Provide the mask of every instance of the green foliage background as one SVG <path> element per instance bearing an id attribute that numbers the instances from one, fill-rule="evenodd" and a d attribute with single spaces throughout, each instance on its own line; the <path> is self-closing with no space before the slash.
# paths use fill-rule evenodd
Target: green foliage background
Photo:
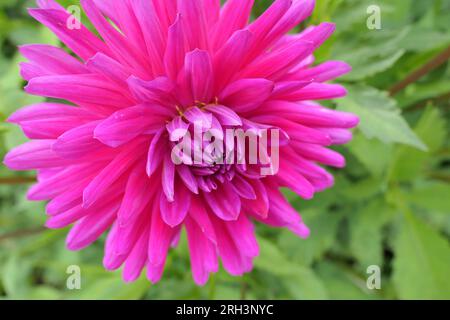
<path id="1" fill-rule="evenodd" d="M 182 240 L 179 248 L 171 253 L 164 279 L 158 285 L 152 285 L 143 277 L 134 284 L 123 284 L 119 272 L 109 273 L 102 268 L 102 240 L 81 252 L 68 252 L 63 242 L 67 230 L 54 231 L 41 229 L 45 219 L 44 204 L 28 202 L 25 197 L 26 184 L 17 184 L 17 179 L 32 177 L 33 173 L 13 173 L 0 165 L 0 298 L 8 299 L 321 299 L 450 299 L 450 181 L 449 123 L 450 63 L 443 64 L 393 97 L 388 95 L 388 89 L 425 64 L 450 45 L 450 0 L 317 0 L 316 12 L 307 24 L 331 21 L 337 23 L 337 32 L 318 53 L 316 60 L 341 59 L 351 64 L 355 70 L 340 81 L 345 83 L 351 93 L 344 99 L 329 103 L 330 107 L 353 112 L 360 115 L 362 122 L 352 143 L 339 149 L 346 155 L 349 164 L 345 170 L 335 171 L 337 186 L 307 202 L 288 192 L 288 197 L 312 229 L 312 237 L 302 241 L 286 231 L 257 227 L 262 251 L 253 272 L 242 278 L 229 277 L 222 269 L 204 288 L 196 287 L 191 279 L 186 242 Z M 0 117 L 3 121 L 10 113 L 24 105 L 41 101 L 22 92 L 23 83 L 18 74 L 17 63 L 22 59 L 17 53 L 16 46 L 25 43 L 58 43 L 54 36 L 27 16 L 25 8 L 33 6 L 32 1 L 1 0 L 0 7 Z M 19 129 L 1 122 L 0 127 L 0 157 L 9 149 L 25 141 Z M 82 290 L 66 290 L 66 268 L 70 265 L 80 265 L 82 272 Z M 380 265 L 382 272 L 382 289 L 372 291 L 366 288 L 367 268 L 371 265 Z M 380 5 L 382 17 L 382 30 L 369 30 L 366 25 L 368 5 Z M 272 1 L 257 0 L 255 15 Z M 65 0 L 64 5 L 77 4 L 77 0 Z"/>

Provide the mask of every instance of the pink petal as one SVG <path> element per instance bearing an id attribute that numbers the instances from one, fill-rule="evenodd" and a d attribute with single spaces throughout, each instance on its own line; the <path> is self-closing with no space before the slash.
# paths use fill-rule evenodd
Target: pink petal
<path id="1" fill-rule="evenodd" d="M 255 192 L 252 186 L 246 179 L 239 175 L 236 175 L 231 183 L 235 191 L 242 197 L 249 200 L 255 200 L 257 197 Z"/>
<path id="2" fill-rule="evenodd" d="M 195 222 L 208 239 L 215 244 L 217 244 L 217 240 L 213 225 L 211 221 L 209 213 L 206 209 L 203 202 L 199 199 L 195 197 L 192 197 L 191 202 L 191 206 L 189 216 L 190 220 L 191 219 Z"/>
<path id="3" fill-rule="evenodd" d="M 184 67 L 185 54 L 188 52 L 189 48 L 187 37 L 184 26 L 183 27 L 185 18 L 179 14 L 178 15 L 174 23 L 170 27 L 168 31 L 168 38 L 167 45 L 164 58 L 165 68 L 166 72 L 172 80 L 176 80 L 180 71 Z"/>
<path id="4" fill-rule="evenodd" d="M 10 170 L 29 170 L 43 168 L 59 167 L 71 164 L 72 161 L 61 157 L 53 151 L 52 147 L 54 143 L 54 140 L 33 140 L 13 149 L 5 156 L 4 163 Z"/>
<path id="5" fill-rule="evenodd" d="M 334 99 L 346 96 L 347 95 L 347 91 L 343 86 L 335 84 L 316 83 L 312 83 L 307 86 L 297 91 L 290 92 L 290 93 L 283 96 L 283 99 L 289 101 L 296 101 L 323 100 Z"/>
<path id="6" fill-rule="evenodd" d="M 125 282 L 133 282 L 138 279 L 144 267 L 147 262 L 148 252 L 147 247 L 148 249 L 148 241 L 149 235 L 148 231 L 142 233 L 139 239 L 135 244 L 132 250 L 125 263 L 125 266 L 123 272 L 123 278 Z"/>
<path id="7" fill-rule="evenodd" d="M 120 110 L 115 113 L 98 125 L 94 133 L 96 139 L 109 146 L 115 148 L 124 144 L 139 136 L 147 134 L 147 135 L 155 133 L 163 124 L 167 118 L 166 109 L 159 106 L 159 105 L 144 104 Z"/>
<path id="8" fill-rule="evenodd" d="M 195 177 L 192 173 L 188 166 L 181 164 L 183 165 L 180 165 L 176 166 L 176 170 L 178 174 L 178 175 L 181 179 L 186 187 L 192 192 L 196 194 L 198 194 L 199 193 L 197 181 Z"/>
<path id="9" fill-rule="evenodd" d="M 160 204 L 161 216 L 165 223 L 172 227 L 175 227 L 181 224 L 184 220 L 188 212 L 190 206 L 191 198 L 191 193 L 181 184 L 177 182 L 174 197 L 174 202 L 169 202 L 165 195 L 161 194 L 160 200 Z"/>
<path id="10" fill-rule="evenodd" d="M 86 158 L 92 156 L 92 153 L 99 153 L 97 152 L 107 150 L 101 143 L 94 138 L 94 131 L 100 121 L 95 121 L 67 131 L 58 138 L 52 146 L 53 150 L 63 158 L 74 159 Z"/>
<path id="11" fill-rule="evenodd" d="M 131 70 L 114 59 L 102 53 L 98 53 L 95 55 L 86 62 L 87 67 L 91 72 L 108 77 L 111 80 L 118 84 L 121 90 L 125 89 L 126 81 L 130 76 L 132 72 Z"/>
<path id="12" fill-rule="evenodd" d="M 74 52 L 84 60 L 86 60 L 92 57 L 98 52 L 102 52 L 106 54 L 110 53 L 109 48 L 98 38 L 84 26 L 80 24 L 80 28 L 75 28 L 71 31 L 67 26 L 67 22 L 71 18 L 70 14 L 60 9 L 29 9 L 30 15 L 47 27 L 56 34 L 61 41 L 65 44 Z"/>
<path id="13" fill-rule="evenodd" d="M 267 35 L 280 20 L 288 10 L 291 6 L 292 0 L 275 0 L 271 6 L 260 16 L 252 23 L 249 25 L 249 29 L 255 36 L 255 46 L 254 46 L 251 58 L 258 56 L 262 51 L 268 47 L 271 43 L 263 40 Z"/>
<path id="14" fill-rule="evenodd" d="M 132 76 L 127 79 L 127 83 L 129 88 L 133 95 L 138 101 L 152 103 L 160 104 L 162 106 L 169 106 L 174 115 L 175 108 L 172 107 L 175 103 L 173 95 L 172 97 L 172 92 L 174 88 L 174 85 L 171 80 L 165 77 L 158 77 L 150 81 L 145 81 L 138 78 L 134 76 Z M 171 114 L 169 109 L 167 113 Z"/>
<path id="15" fill-rule="evenodd" d="M 343 62 L 339 61 L 329 61 L 322 64 L 312 68 L 306 69 L 302 69 L 289 76 L 289 78 L 297 80 L 305 80 L 314 79 L 315 82 L 324 82 L 332 80 L 346 74 L 351 71 L 351 66 Z"/>
<path id="16" fill-rule="evenodd" d="M 316 49 L 322 45 L 334 32 L 336 27 L 335 28 L 335 24 L 326 22 L 327 23 L 322 23 L 318 26 L 309 28 L 302 33 L 301 35 L 301 39 L 305 41 L 310 41 L 314 43 L 314 48 Z"/>
<path id="17" fill-rule="evenodd" d="M 322 147 L 314 144 L 301 143 L 293 141 L 293 147 L 297 153 L 306 158 L 312 160 L 319 162 L 323 164 L 336 167 L 341 168 L 345 167 L 345 159 L 343 156 L 336 152 L 327 148 Z"/>
<path id="18" fill-rule="evenodd" d="M 199 50 L 196 49 L 186 55 L 185 64 L 185 71 L 188 84 L 188 88 L 190 88 L 194 101 L 197 101 L 207 103 L 212 99 L 213 81 L 214 77 L 213 74 L 211 58 L 208 52 Z"/>
<path id="19" fill-rule="evenodd" d="M 138 0 L 130 2 L 132 6 L 144 38 L 149 60 L 150 61 L 154 76 L 158 76 L 164 74 L 163 56 L 166 45 L 166 38 L 157 16 L 157 13 L 153 5 L 152 1 L 142 0 Z"/>
<path id="20" fill-rule="evenodd" d="M 313 43 L 303 40 L 299 40 L 292 43 L 289 43 L 281 47 L 263 55 L 258 59 L 247 66 L 243 72 L 242 76 L 249 78 L 266 78 L 272 80 L 277 80 L 285 75 L 288 71 L 307 57 L 313 52 Z"/>
<path id="21" fill-rule="evenodd" d="M 83 207 L 87 208 L 94 204 L 111 185 L 120 178 L 121 175 L 132 166 L 141 153 L 142 148 L 137 148 L 136 144 L 128 147 L 118 154 L 115 159 L 110 162 L 96 177 L 83 192 Z"/>
<path id="22" fill-rule="evenodd" d="M 38 66 L 45 72 L 36 76 L 54 75 L 75 74 L 79 74 L 88 73 L 86 67 L 78 60 L 59 48 L 48 45 L 33 44 L 35 45 L 26 45 L 19 47 L 20 53 L 29 60 L 33 65 Z"/>
<path id="23" fill-rule="evenodd" d="M 264 79 L 243 79 L 232 83 L 222 91 L 219 98 L 221 103 L 232 108 L 235 112 L 243 112 L 251 110 L 257 107 L 269 98 L 274 88 L 274 82 Z"/>
<path id="24" fill-rule="evenodd" d="M 182 0 L 178 0 L 178 12 L 184 17 L 183 22 L 187 39 L 189 45 L 190 51 L 196 48 L 206 50 L 209 46 L 208 40 L 207 23 L 206 13 L 202 4 L 203 1 Z"/>
<path id="25" fill-rule="evenodd" d="M 151 67 L 145 57 L 131 42 L 127 41 L 125 37 L 108 22 L 101 13 L 92 0 L 81 0 L 80 2 L 86 14 L 90 20 L 111 50 L 113 57 L 123 64 L 132 68 L 136 75 L 145 77 L 147 75 L 152 73 Z"/>
<path id="26" fill-rule="evenodd" d="M 243 255 L 250 257 L 255 257 L 259 255 L 259 249 L 258 244 L 256 240 L 254 227 L 252 223 L 244 214 L 239 216 L 238 220 L 225 223 L 225 225 L 229 232 L 229 234 L 233 235 L 233 240 Z"/>
<path id="27" fill-rule="evenodd" d="M 201 286 L 205 285 L 209 277 L 209 272 L 217 272 L 218 268 L 218 263 L 216 249 L 213 243 L 207 239 L 195 222 L 191 221 L 191 219 L 186 219 L 186 227 L 188 238 L 189 251 L 191 262 L 192 273 L 195 283 Z"/>
<path id="28" fill-rule="evenodd" d="M 97 116 L 83 109 L 76 107 L 62 104 L 50 103 L 39 103 L 22 108 L 12 114 L 7 121 L 11 123 L 15 123 L 20 125 L 27 136 L 31 139 L 55 139 L 65 132 L 93 120 L 97 119 Z"/>
<path id="29" fill-rule="evenodd" d="M 236 31 L 243 29 L 247 24 L 250 17 L 251 11 L 255 0 L 249 0 L 245 1 L 239 0 L 228 0 L 223 7 L 220 14 L 220 18 L 215 27 L 212 36 L 213 42 L 212 40 L 214 50 L 220 49 Z M 232 53 L 231 51 L 228 52 Z"/>
<path id="30" fill-rule="evenodd" d="M 175 166 L 170 157 L 166 154 L 163 161 L 162 180 L 162 187 L 163 191 L 169 202 L 173 202 L 174 200 L 174 190 L 175 188 L 174 184 L 175 176 Z"/>
<path id="31" fill-rule="evenodd" d="M 249 51 L 249 50 L 253 44 L 254 38 L 252 33 L 248 30 L 240 30 L 235 33 L 232 36 L 218 52 L 214 57 L 214 70 L 216 81 L 215 85 L 216 91 L 220 91 L 231 81 L 235 79 L 238 73 L 242 68 Z"/>
<path id="32" fill-rule="evenodd" d="M 76 104 L 83 103 L 107 106 L 118 108 L 129 106 L 131 102 L 101 77 L 97 75 L 76 75 L 54 76 L 48 76 L 31 79 L 25 88 L 26 92 L 30 94 L 71 101 Z M 108 99 L 103 98 L 108 96 Z"/>
<path id="33" fill-rule="evenodd" d="M 163 138 L 164 129 L 162 129 L 156 133 L 152 139 L 149 149 L 147 159 L 146 172 L 148 176 L 151 176 L 156 170 L 163 161 L 165 149 Z"/>
<path id="34" fill-rule="evenodd" d="M 98 239 L 105 230 L 110 227 L 114 220 L 118 207 L 118 203 L 115 203 L 108 207 L 104 210 L 98 211 L 92 214 L 85 217 L 81 220 L 72 228 L 67 237 L 66 243 L 69 250 L 80 250 L 88 246 Z"/>
<path id="35" fill-rule="evenodd" d="M 148 250 L 148 257 L 149 261 L 152 266 L 160 266 L 164 265 L 170 245 L 173 239 L 177 232 L 178 228 L 172 228 L 166 224 L 164 222 L 161 218 L 158 208 L 160 206 L 154 206 L 154 211 L 153 209 L 152 216 L 150 234 Z"/>
<path id="36" fill-rule="evenodd" d="M 154 192 L 156 183 L 144 174 L 144 166 L 139 164 L 130 172 L 126 187 L 124 196 L 118 214 L 119 227 L 136 220 L 140 213 L 144 210 L 151 199 L 150 195 Z"/>
<path id="37" fill-rule="evenodd" d="M 212 192 L 208 193 L 204 193 L 204 197 L 207 203 L 213 212 L 221 219 L 227 221 L 232 221 L 236 220 L 239 216 L 241 209 L 241 202 L 239 197 L 229 183 L 224 183 L 219 186 L 217 191 Z"/>
<path id="38" fill-rule="evenodd" d="M 229 126 L 242 126 L 242 121 L 239 115 L 237 114 L 232 110 L 231 109 L 221 105 L 209 105 L 205 107 L 205 110 L 209 111 L 214 114 L 214 115 L 218 120 L 221 124 Z"/>

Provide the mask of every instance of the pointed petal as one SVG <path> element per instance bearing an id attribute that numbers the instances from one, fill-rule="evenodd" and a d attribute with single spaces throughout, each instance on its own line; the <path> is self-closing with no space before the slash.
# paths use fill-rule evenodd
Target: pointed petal
<path id="1" fill-rule="evenodd" d="M 207 51 L 198 50 L 196 49 L 186 55 L 185 64 L 185 71 L 187 83 L 187 87 L 190 88 L 194 101 L 197 101 L 207 103 L 212 99 L 214 75 L 213 74 L 211 57 Z"/>

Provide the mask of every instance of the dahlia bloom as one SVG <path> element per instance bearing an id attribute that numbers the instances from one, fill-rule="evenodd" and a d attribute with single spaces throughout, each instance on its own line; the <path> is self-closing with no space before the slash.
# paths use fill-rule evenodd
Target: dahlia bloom
<path id="1" fill-rule="evenodd" d="M 54 101 L 28 106 L 14 113 L 7 121 L 19 125 L 31 141 L 13 150 L 6 156 L 4 163 L 13 170 L 37 170 L 38 181 L 27 194 L 30 200 L 47 202 L 48 228 L 61 228 L 74 224 L 67 238 L 67 248 L 77 251 L 88 246 L 109 230 L 105 246 L 104 267 L 113 271 L 123 266 L 124 281 L 135 281 L 145 267 L 149 281 L 156 282 L 161 278 L 169 249 L 175 247 L 183 227 L 187 234 L 193 278 L 200 286 L 207 282 L 210 273 L 217 272 L 220 258 L 225 270 L 235 276 L 251 271 L 253 260 L 259 254 L 253 221 L 271 226 L 287 228 L 302 238 L 308 237 L 310 232 L 299 215 L 284 198 L 280 189 L 286 186 L 305 199 L 333 185 L 333 176 L 318 164 L 342 168 L 345 164 L 344 157 L 326 147 L 349 142 L 352 136 L 349 130 L 357 125 L 359 119 L 351 114 L 330 110 L 312 101 L 342 97 L 347 93 L 341 85 L 325 83 L 349 71 L 350 67 L 343 62 L 333 61 L 314 66 L 313 52 L 334 32 L 334 24 L 326 23 L 311 27 L 298 34 L 287 33 L 313 13 L 314 0 L 277 0 L 259 17 L 249 23 L 253 0 L 229 0 L 221 7 L 220 0 L 81 0 L 82 7 L 98 32 L 98 36 L 82 25 L 78 28 L 69 28 L 67 22 L 73 17 L 54 0 L 37 0 L 38 8 L 28 10 L 31 16 L 52 30 L 73 53 L 49 45 L 35 44 L 20 47 L 20 51 L 29 61 L 21 64 L 21 74 L 27 82 L 26 93 L 50 98 Z M 219 164 L 214 161 L 174 163 L 172 153 L 179 129 L 190 132 L 198 120 L 222 131 L 230 128 L 256 131 L 271 128 L 280 131 L 279 168 L 273 175 L 260 174 L 261 164 Z"/>

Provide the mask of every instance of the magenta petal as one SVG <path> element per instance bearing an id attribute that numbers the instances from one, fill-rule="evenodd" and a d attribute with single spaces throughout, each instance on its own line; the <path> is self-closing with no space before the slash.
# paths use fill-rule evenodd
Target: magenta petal
<path id="1" fill-rule="evenodd" d="M 214 83 L 213 84 L 214 77 L 212 67 L 212 63 L 211 58 L 208 52 L 196 49 L 186 55 L 185 64 L 185 72 L 188 83 L 188 88 L 190 88 L 194 101 L 204 102 L 208 102 L 211 100 L 213 91 Z"/>
<path id="2" fill-rule="evenodd" d="M 105 76 L 112 80 L 120 86 L 123 86 L 128 78 L 129 78 L 132 71 L 128 67 L 124 66 L 112 58 L 102 53 L 97 53 L 96 55 L 89 59 L 86 63 L 87 68 L 91 71 Z"/>
<path id="3" fill-rule="evenodd" d="M 301 39 L 306 41 L 310 41 L 314 43 L 314 47 L 317 48 L 321 46 L 325 41 L 329 37 L 334 33 L 335 29 L 335 24 L 331 23 L 321 23 L 321 24 L 315 27 L 308 29 L 302 34 Z"/>
<path id="4" fill-rule="evenodd" d="M 134 246 L 134 247 L 127 259 L 125 265 L 123 272 L 123 279 L 127 282 L 132 282 L 138 279 L 147 261 L 148 254 L 147 250 L 148 244 L 148 232 L 144 232 Z"/>
<path id="5" fill-rule="evenodd" d="M 164 59 L 165 69 L 167 73 L 171 79 L 176 80 L 180 71 L 184 65 L 185 55 L 188 51 L 189 47 L 187 37 L 183 26 L 185 18 L 178 14 L 176 19 L 174 23 L 169 27 L 168 34 L 167 47 L 165 53 Z"/>
<path id="6" fill-rule="evenodd" d="M 166 196 L 162 194 L 160 200 L 160 204 L 161 216 L 165 223 L 172 227 L 175 227 L 181 224 L 184 220 L 188 212 L 190 205 L 191 197 L 191 193 L 182 185 L 179 182 L 176 187 L 175 194 L 173 202 L 169 202 L 166 197 Z"/>
<path id="7" fill-rule="evenodd" d="M 213 48 L 216 50 L 220 48 L 234 33 L 244 28 L 250 18 L 251 12 L 253 6 L 254 0 L 249 0 L 245 1 L 239 0 L 228 0 L 225 4 L 222 10 L 219 21 L 217 23 L 214 28 L 213 39 Z"/>
<path id="8" fill-rule="evenodd" d="M 165 146 L 163 143 L 163 134 L 166 130 L 162 129 L 153 136 L 148 152 L 146 170 L 148 176 L 151 176 L 156 170 L 163 161 L 164 156 Z"/>
<path id="9" fill-rule="evenodd" d="M 212 127 L 212 118 L 211 114 L 203 112 L 197 107 L 193 107 L 191 108 L 190 108 L 184 112 L 184 117 L 191 123 L 200 125 L 202 128 L 209 129 Z"/>
<path id="10" fill-rule="evenodd" d="M 52 148 L 55 140 L 36 140 L 24 144 L 12 150 L 5 156 L 4 163 L 7 167 L 13 170 L 26 170 L 62 166 L 67 165 L 71 163 L 71 160 L 65 159 L 59 156 Z"/>
<path id="11" fill-rule="evenodd" d="M 188 123 L 184 122 L 183 118 L 180 116 L 175 118 L 165 126 L 169 134 L 171 142 L 172 141 L 177 142 L 185 136 L 188 131 L 189 125 Z"/>
<path id="12" fill-rule="evenodd" d="M 127 80 L 128 87 L 133 95 L 138 101 L 144 102 L 155 103 L 164 106 L 174 102 L 174 100 L 171 92 L 174 88 L 174 84 L 171 80 L 165 77 L 159 77 L 154 79 L 150 81 L 145 81 L 139 78 L 134 76 L 130 76 Z M 171 115 L 170 111 L 166 111 L 170 113 Z"/>
<path id="13" fill-rule="evenodd" d="M 60 48 L 47 45 L 42 45 L 37 44 L 33 45 L 26 45 L 19 47 L 20 53 L 31 62 L 31 65 L 38 67 L 44 72 L 35 76 L 54 75 L 79 74 L 88 73 L 87 68 L 78 60 Z"/>
<path id="14" fill-rule="evenodd" d="M 98 141 L 94 137 L 94 130 L 98 125 L 100 121 L 95 121 L 67 131 L 58 138 L 52 146 L 53 150 L 63 158 L 74 159 L 86 158 L 97 152 L 101 150 L 105 150 L 105 147 Z"/>
<path id="15" fill-rule="evenodd" d="M 209 105 L 205 107 L 205 109 L 213 113 L 216 118 L 218 119 L 221 124 L 231 126 L 242 126 L 242 121 L 239 115 L 237 114 L 232 110 L 231 109 L 221 105 Z"/>
<path id="16" fill-rule="evenodd" d="M 90 74 L 86 75 L 80 75 L 46 76 L 31 79 L 25 89 L 30 94 L 59 99 L 64 99 L 76 103 L 84 104 L 82 103 L 108 106 L 118 108 L 129 105 L 129 100 L 115 89 L 115 87 L 107 82 L 101 76 Z M 108 99 L 103 98 L 108 96 Z"/>
<path id="17" fill-rule="evenodd" d="M 181 16 L 185 18 L 184 22 L 185 24 L 184 26 L 187 40 L 190 50 L 193 50 L 194 48 L 198 48 L 202 50 L 208 49 L 209 45 L 209 42 L 207 26 L 207 18 L 205 8 L 202 1 L 178 0 L 178 10 Z"/>
<path id="18" fill-rule="evenodd" d="M 254 38 L 253 34 L 247 29 L 237 31 L 225 44 L 213 58 L 215 80 L 216 90 L 222 90 L 226 85 L 228 83 L 235 78 L 238 72 L 240 71 L 244 64 L 245 58 L 249 55 L 249 50 L 253 44 Z"/>
<path id="19" fill-rule="evenodd" d="M 188 166 L 181 164 L 183 165 L 180 165 L 176 166 L 176 170 L 179 176 L 187 188 L 192 192 L 196 194 L 200 193 L 199 192 L 198 187 L 198 183 L 195 176 L 192 173 Z"/>
<path id="20" fill-rule="evenodd" d="M 205 285 L 209 277 L 209 272 L 217 272 L 218 266 L 217 254 L 215 245 L 208 239 L 196 224 L 196 223 L 188 219 L 186 222 L 186 227 L 188 238 L 189 250 L 192 268 L 192 273 L 195 283 L 201 286 Z"/>
<path id="21" fill-rule="evenodd" d="M 97 119 L 98 117 L 84 109 L 68 105 L 52 103 L 38 103 L 40 104 L 31 105 L 18 110 L 9 117 L 7 122 L 19 124 L 26 135 L 31 139 L 56 139 L 65 132 L 86 123 Z"/>
<path id="22" fill-rule="evenodd" d="M 175 177 L 175 166 L 170 157 L 167 154 L 163 161 L 162 180 L 162 185 L 163 191 L 166 197 L 169 202 L 173 202 L 174 200 L 175 187 L 174 183 Z"/>
<path id="23" fill-rule="evenodd" d="M 83 206 L 87 208 L 97 201 L 102 194 L 104 192 L 116 181 L 120 178 L 121 174 L 125 172 L 133 165 L 136 160 L 134 157 L 133 152 L 136 152 L 136 145 L 128 148 L 123 151 L 102 170 L 98 175 L 89 185 L 83 192 Z"/>
<path id="24" fill-rule="evenodd" d="M 157 16 L 157 12 L 152 2 L 153 1 L 139 0 L 130 2 L 136 16 L 137 24 L 136 28 L 143 30 L 142 34 L 145 42 L 145 46 L 147 50 L 148 58 L 150 62 L 153 75 L 158 76 L 164 74 L 164 67 L 163 62 L 164 54 L 164 50 L 166 46 L 166 40 L 164 35 L 164 31 Z M 135 34 L 138 32 L 134 32 L 131 34 Z"/>
<path id="25" fill-rule="evenodd" d="M 156 183 L 146 176 L 143 177 L 143 166 L 139 165 L 138 164 L 130 174 L 126 187 L 125 192 L 118 215 L 118 220 L 121 226 L 136 220 L 138 215 L 144 210 L 151 199 L 149 196 L 154 190 L 154 183 Z"/>
<path id="26" fill-rule="evenodd" d="M 102 233 L 111 225 L 114 220 L 118 207 L 117 203 L 102 210 L 87 216 L 81 220 L 73 227 L 69 233 L 66 240 L 67 246 L 70 250 L 80 250 L 89 245 L 93 242 L 97 240 Z"/>
<path id="27" fill-rule="evenodd" d="M 273 91 L 274 87 L 274 82 L 264 79 L 244 79 L 234 82 L 224 89 L 219 97 L 221 102 L 225 105 L 232 107 L 233 110 L 239 112 L 243 112 L 251 110 L 257 107 L 269 98 Z"/>
<path id="28" fill-rule="evenodd" d="M 126 143 L 140 135 L 154 133 L 159 129 L 166 118 L 165 109 L 157 105 L 147 104 L 143 104 L 118 111 L 98 125 L 94 133 L 96 139 L 109 146 L 115 148 Z"/>
<path id="29" fill-rule="evenodd" d="M 83 59 L 86 60 L 92 57 L 98 52 L 109 53 L 109 48 L 98 38 L 85 27 L 81 24 L 81 28 L 72 30 L 66 27 L 71 15 L 64 10 L 52 8 L 50 9 L 30 9 L 29 11 L 30 15 L 53 31 L 70 49 Z"/>
<path id="30" fill-rule="evenodd" d="M 235 242 L 238 247 L 243 254 L 248 257 L 255 257 L 259 255 L 259 248 L 258 244 L 256 240 L 254 227 L 251 221 L 244 215 L 240 215 L 239 219 L 235 221 L 231 221 L 226 223 L 225 224 L 230 234 L 232 234 Z"/>
<path id="31" fill-rule="evenodd" d="M 156 208 L 159 206 L 155 206 L 154 210 L 152 212 L 152 218 L 151 222 L 150 235 L 148 247 L 148 257 L 149 261 L 152 266 L 156 267 L 164 265 L 170 245 L 174 237 L 177 233 L 177 228 L 172 228 L 166 224 L 164 222 L 161 218 L 159 210 Z"/>
<path id="32" fill-rule="evenodd" d="M 239 216 L 241 207 L 241 202 L 239 197 L 229 183 L 223 183 L 217 191 L 209 193 L 204 193 L 204 197 L 209 206 L 214 213 L 223 220 L 228 221 L 232 221 L 236 220 Z"/>
<path id="33" fill-rule="evenodd" d="M 264 39 L 270 32 L 273 28 L 280 20 L 288 10 L 292 4 L 292 0 L 276 0 L 268 9 L 249 26 L 250 31 L 252 31 L 255 35 L 256 43 L 255 54 L 267 48 L 271 43 L 268 41 L 264 41 Z"/>
<path id="34" fill-rule="evenodd" d="M 255 200 L 257 197 L 255 192 L 252 186 L 249 182 L 246 181 L 246 179 L 239 175 L 236 175 L 232 181 L 232 185 L 235 191 L 242 197 L 249 200 Z"/>

